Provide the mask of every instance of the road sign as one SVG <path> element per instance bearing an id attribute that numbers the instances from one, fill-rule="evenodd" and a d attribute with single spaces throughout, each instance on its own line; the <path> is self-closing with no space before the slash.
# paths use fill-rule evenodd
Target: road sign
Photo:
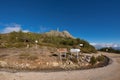
<path id="1" fill-rule="evenodd" d="M 57 49 L 58 52 L 63 53 L 67 53 L 67 51 L 68 53 L 67 48 L 61 48 Z"/>

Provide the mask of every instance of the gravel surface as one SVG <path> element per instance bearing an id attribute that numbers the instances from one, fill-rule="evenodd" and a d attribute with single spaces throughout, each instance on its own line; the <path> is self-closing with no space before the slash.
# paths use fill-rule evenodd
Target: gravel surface
<path id="1" fill-rule="evenodd" d="M 103 54 L 109 57 L 112 61 L 108 66 L 99 68 L 84 70 L 80 70 L 68 71 L 52 72 L 19 72 L 13 73 L 2 71 L 0 71 L 0 80 L 120 80 L 120 54 L 106 53 L 98 52 L 101 54 Z"/>

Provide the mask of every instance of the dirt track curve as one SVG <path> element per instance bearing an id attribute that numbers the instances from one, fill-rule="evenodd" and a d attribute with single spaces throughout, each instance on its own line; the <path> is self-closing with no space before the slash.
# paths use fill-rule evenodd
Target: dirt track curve
<path id="1" fill-rule="evenodd" d="M 57 72 L 20 72 L 12 73 L 8 72 L 0 71 L 0 80 L 120 80 L 120 54 L 115 54 L 105 53 L 101 53 L 107 56 L 112 59 L 112 63 L 109 65 L 105 67 L 92 69 L 86 70 L 67 71 L 63 72 L 65 71 Z"/>

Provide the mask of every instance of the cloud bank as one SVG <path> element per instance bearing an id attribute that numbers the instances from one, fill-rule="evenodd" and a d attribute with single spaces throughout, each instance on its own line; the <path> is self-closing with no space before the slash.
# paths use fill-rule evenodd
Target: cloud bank
<path id="1" fill-rule="evenodd" d="M 99 49 L 105 47 L 111 47 L 116 48 L 120 48 L 120 44 L 114 43 L 89 43 L 92 45 L 97 49 Z"/>
<path id="2" fill-rule="evenodd" d="M 17 32 L 21 30 L 21 31 L 25 32 L 29 32 L 29 30 L 23 30 L 20 24 L 12 23 L 13 24 L 8 24 L 4 25 L 5 27 L 2 31 L 2 33 L 9 33 L 14 31 Z"/>

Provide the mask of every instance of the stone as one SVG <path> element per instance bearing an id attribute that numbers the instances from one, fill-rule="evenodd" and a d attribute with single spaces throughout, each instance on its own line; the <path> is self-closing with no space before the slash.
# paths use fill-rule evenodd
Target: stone
<path id="1" fill-rule="evenodd" d="M 55 66 L 59 66 L 59 63 L 58 62 L 54 62 L 53 61 L 52 66 L 57 67 Z"/>
<path id="2" fill-rule="evenodd" d="M 0 61 L 0 66 L 2 67 L 6 67 L 8 65 L 7 62 L 3 61 Z"/>

